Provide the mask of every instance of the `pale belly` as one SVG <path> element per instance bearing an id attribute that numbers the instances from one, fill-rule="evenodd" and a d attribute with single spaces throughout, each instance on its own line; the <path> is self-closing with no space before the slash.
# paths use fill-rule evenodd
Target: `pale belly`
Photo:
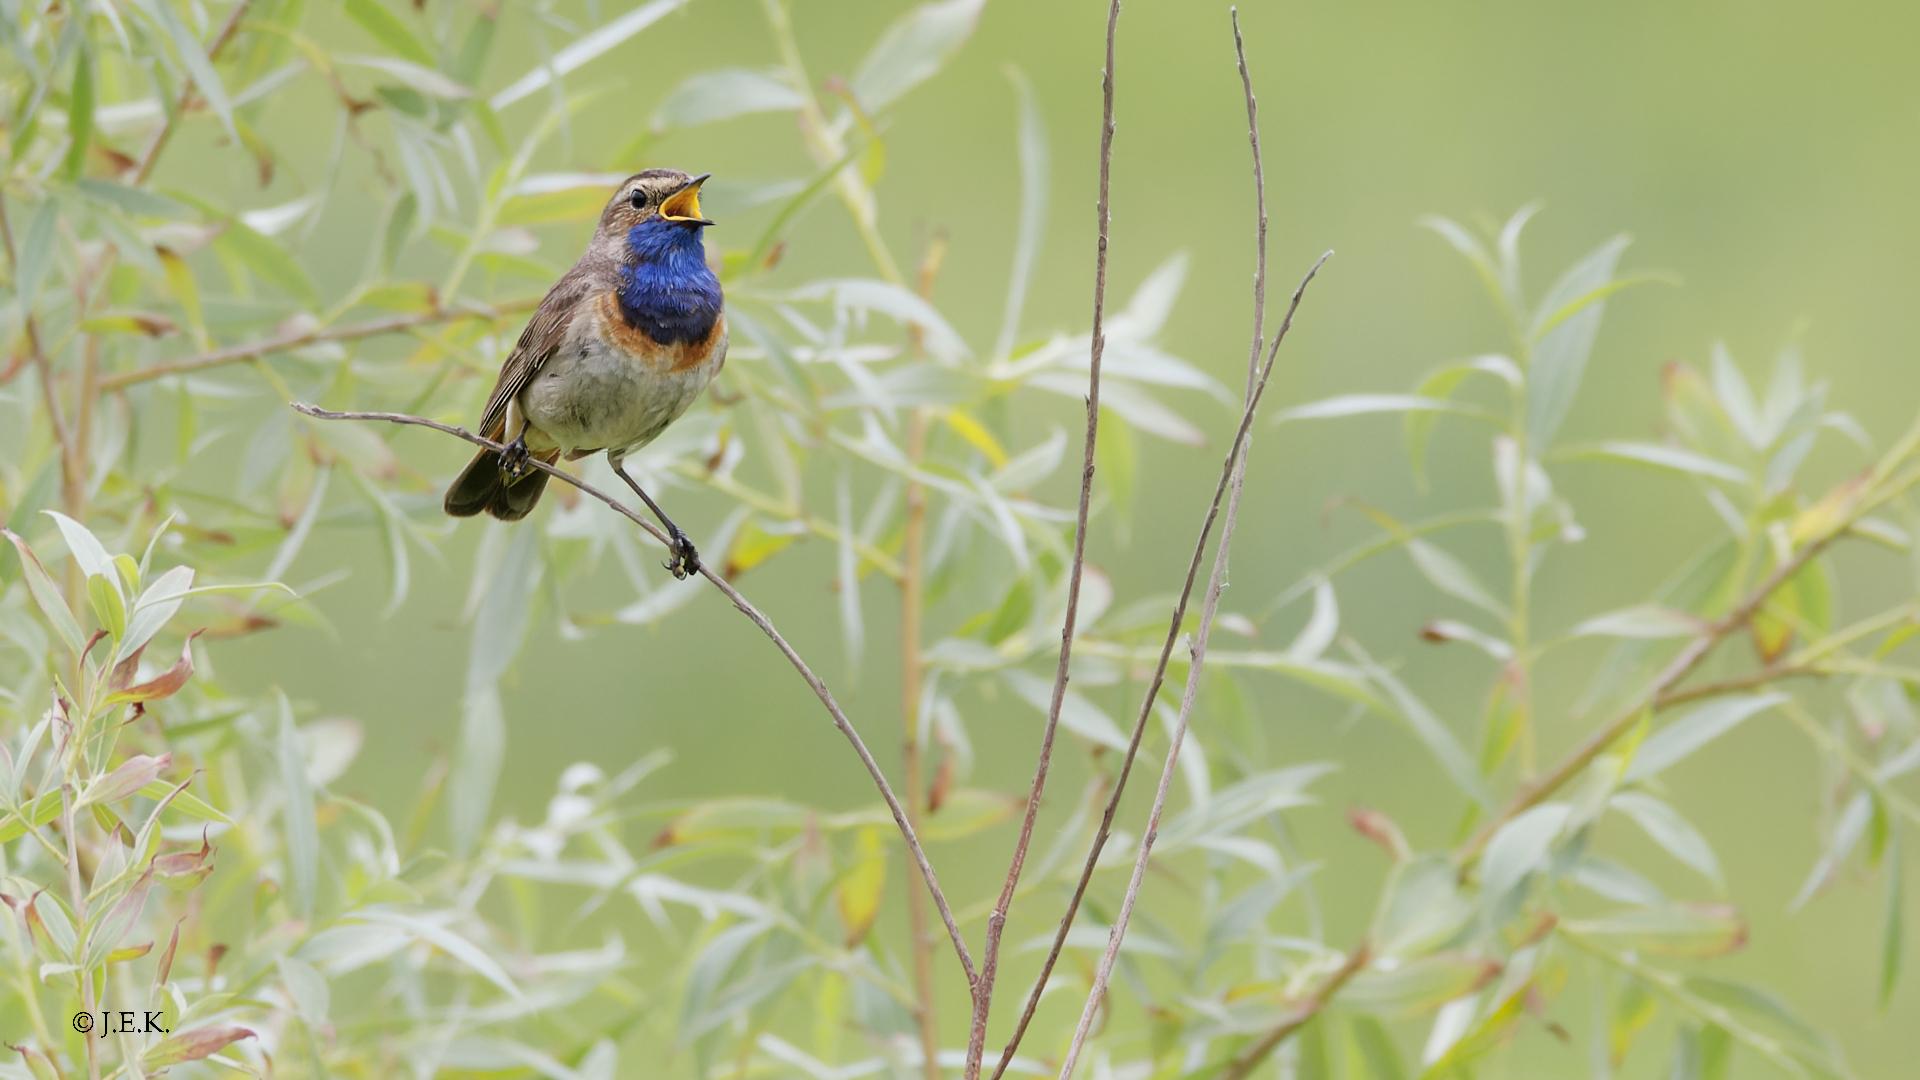
<path id="1" fill-rule="evenodd" d="M 674 371 L 664 357 L 654 360 L 639 358 L 593 336 L 584 335 L 564 343 L 522 390 L 519 398 L 520 412 L 529 425 L 528 444 L 535 451 L 556 446 L 574 456 L 605 449 L 618 458 L 651 442 L 692 405 L 718 370 L 725 351 L 724 339 L 710 361 Z"/>

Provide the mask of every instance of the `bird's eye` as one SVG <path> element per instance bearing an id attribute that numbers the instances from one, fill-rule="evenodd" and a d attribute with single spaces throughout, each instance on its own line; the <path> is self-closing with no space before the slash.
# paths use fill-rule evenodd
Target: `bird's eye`
<path id="1" fill-rule="evenodd" d="M 629 201 L 632 207 L 637 210 L 644 208 L 647 200 L 646 194 L 641 190 L 636 190 L 631 193 Z"/>

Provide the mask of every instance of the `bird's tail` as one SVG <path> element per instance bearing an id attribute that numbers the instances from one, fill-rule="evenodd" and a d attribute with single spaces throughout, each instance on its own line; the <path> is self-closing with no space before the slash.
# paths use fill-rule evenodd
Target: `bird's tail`
<path id="1" fill-rule="evenodd" d="M 448 489 L 443 505 L 446 514 L 456 517 L 469 517 L 485 512 L 502 521 L 517 521 L 527 516 L 537 504 L 549 478 L 547 472 L 531 468 L 517 478 L 509 476 L 503 467 L 498 453 L 482 449 Z M 558 449 L 535 457 L 550 465 L 559 457 Z"/>

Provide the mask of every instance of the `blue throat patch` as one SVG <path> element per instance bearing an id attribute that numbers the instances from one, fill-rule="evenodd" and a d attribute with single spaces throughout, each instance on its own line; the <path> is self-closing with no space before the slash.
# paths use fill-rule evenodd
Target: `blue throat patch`
<path id="1" fill-rule="evenodd" d="M 657 217 L 630 228 L 627 243 L 629 259 L 620 269 L 623 283 L 617 298 L 627 325 L 642 330 L 663 346 L 706 339 L 723 309 L 720 282 L 707 265 L 701 238 L 703 227 L 674 224 Z"/>

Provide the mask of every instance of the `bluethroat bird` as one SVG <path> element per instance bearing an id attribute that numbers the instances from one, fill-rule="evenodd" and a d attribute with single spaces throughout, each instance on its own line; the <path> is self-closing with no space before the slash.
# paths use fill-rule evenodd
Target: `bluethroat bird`
<path id="1" fill-rule="evenodd" d="M 696 177 L 675 170 L 649 169 L 626 179 L 607 204 L 585 253 L 545 296 L 504 364 L 481 419 L 479 433 L 505 445 L 505 454 L 483 449 L 452 484 L 443 502 L 446 513 L 459 518 L 485 512 L 500 520 L 517 521 L 533 511 L 549 476 L 529 464 L 533 457 L 551 466 L 562 455 L 573 461 L 604 450 L 612 467 L 663 523 L 672 543 L 668 569 L 681 579 L 700 568 L 695 546 L 623 469 L 623 458 L 652 441 L 687 410 L 723 366 L 728 344 L 721 286 L 705 260 L 702 233 L 711 222 L 702 216 L 697 194 L 710 173 Z"/>

